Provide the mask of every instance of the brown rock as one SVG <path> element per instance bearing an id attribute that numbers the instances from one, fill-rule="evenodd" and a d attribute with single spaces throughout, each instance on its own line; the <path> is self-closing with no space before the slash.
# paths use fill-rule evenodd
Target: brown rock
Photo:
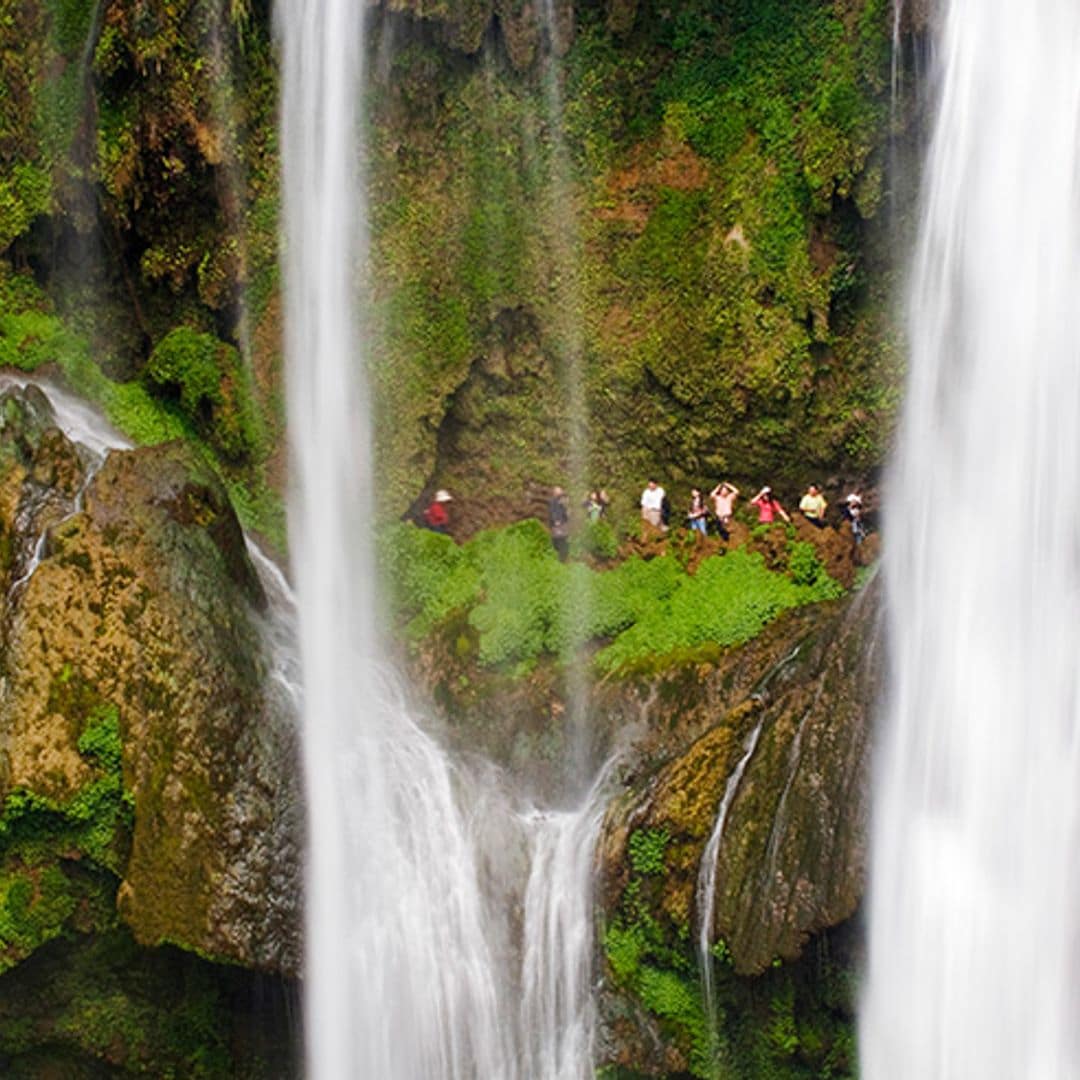
<path id="1" fill-rule="evenodd" d="M 601 851 L 607 904 L 616 901 L 626 883 L 628 836 L 636 828 L 664 829 L 671 838 L 666 853 L 667 872 L 656 907 L 675 925 L 693 924 L 698 916 L 693 904 L 699 866 L 727 783 L 754 730 L 759 729 L 758 741 L 730 805 L 715 870 L 717 878 L 714 936 L 726 940 L 739 974 L 759 973 L 775 959 L 795 960 L 810 934 L 841 923 L 853 914 L 862 894 L 865 866 L 870 718 L 882 673 L 878 589 L 872 586 L 849 600 L 821 607 L 812 626 L 806 611 L 777 621 L 771 646 L 786 640 L 787 654 L 770 668 L 758 668 L 758 682 L 688 747 L 629 793 L 609 814 Z M 704 688 L 729 682 L 701 695 L 715 703 L 740 695 L 720 670 L 706 679 Z M 649 728 L 662 724 L 655 703 Z"/>
<path id="2" fill-rule="evenodd" d="M 42 560 L 24 586 L 9 595 L 0 689 L 0 797 L 16 787 L 64 803 L 90 779 L 90 767 L 76 745 L 90 710 L 105 703 L 119 714 L 124 782 L 135 798 L 133 835 L 118 898 L 119 909 L 141 943 L 171 942 L 244 965 L 295 973 L 299 967 L 300 808 L 292 718 L 268 696 L 260 613 L 266 602 L 233 511 L 217 478 L 181 444 L 111 454 L 88 487 L 81 512 L 53 510 Z M 80 477 L 71 445 L 58 432 L 46 430 L 32 437 L 28 465 L 0 462 L 0 535 L 21 538 L 18 507 L 44 490 L 67 498 Z"/>

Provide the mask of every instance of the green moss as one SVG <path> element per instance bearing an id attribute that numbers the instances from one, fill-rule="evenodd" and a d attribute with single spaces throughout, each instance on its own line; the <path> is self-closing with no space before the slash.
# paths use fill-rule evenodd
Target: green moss
<path id="1" fill-rule="evenodd" d="M 16 237 L 27 231 L 35 218 L 47 210 L 51 196 L 51 185 L 46 173 L 33 163 L 19 162 L 14 165 L 8 175 L 0 175 L 0 250 L 7 247 Z"/>
<path id="2" fill-rule="evenodd" d="M 0 816 L 0 971 L 14 964 L 49 940 L 70 931 L 74 922 L 103 926 L 112 920 L 112 898 L 127 855 L 133 823 L 133 798 L 123 787 L 119 715 L 115 705 L 100 700 L 95 691 L 70 667 L 64 668 L 51 686 L 48 707 L 76 723 L 78 750 L 91 767 L 91 777 L 67 797 L 48 797 L 21 786 L 7 792 Z"/>
<path id="3" fill-rule="evenodd" d="M 152 385 L 178 394 L 181 411 L 195 427 L 204 429 L 211 443 L 227 457 L 234 460 L 251 456 L 259 451 L 261 443 L 256 411 L 250 396 L 247 377 L 236 349 L 208 334 L 198 332 L 188 327 L 177 327 L 169 332 L 154 348 L 146 365 L 146 375 Z"/>
<path id="4" fill-rule="evenodd" d="M 643 888 L 643 879 L 635 869 L 621 895 L 615 916 L 604 931 L 604 953 L 616 986 L 634 998 L 659 1021 L 661 1029 L 677 1046 L 687 1061 L 691 1075 L 706 1078 L 714 1077 L 713 1052 L 696 970 L 685 943 L 665 925 L 665 918 L 655 914 L 649 895 L 656 896 L 656 891 Z"/>
<path id="5" fill-rule="evenodd" d="M 261 420 L 250 392 L 249 378 L 234 348 L 209 336 L 181 327 L 171 335 L 168 346 L 155 352 L 154 378 L 121 382 L 108 378 L 93 358 L 85 338 L 69 329 L 28 278 L 0 273 L 0 365 L 30 372 L 51 364 L 60 368 L 72 390 L 99 406 L 113 425 L 136 444 L 153 445 L 180 439 L 189 442 L 223 480 L 242 524 L 268 538 L 278 550 L 285 550 L 285 514 L 282 499 L 269 485 L 261 462 L 268 449 Z"/>
<path id="6" fill-rule="evenodd" d="M 684 1058 L 687 1074 L 707 1080 L 838 1080 L 855 1075 L 853 963 L 848 929 L 827 935 L 798 964 L 775 965 L 761 977 L 736 976 L 722 948 L 715 950 L 713 1016 L 709 1019 L 703 999 L 697 962 L 687 926 L 674 924 L 663 909 L 663 881 L 638 871 L 628 847 L 631 863 L 628 879 L 604 932 L 604 953 L 614 988 L 651 1014 L 662 1038 Z"/>
<path id="7" fill-rule="evenodd" d="M 654 468 L 675 486 L 720 474 L 802 482 L 801 468 L 865 468 L 879 461 L 897 400 L 880 389 L 899 383 L 888 341 L 888 300 L 873 288 L 871 226 L 882 191 L 880 155 L 888 69 L 888 13 L 879 0 L 716 3 L 693 0 L 677 5 L 645 2 L 632 33 L 613 36 L 601 6 L 582 8 L 567 66 L 565 119 L 570 162 L 554 142 L 543 96 L 488 55 L 474 64 L 450 63 L 444 51 L 418 42 L 396 54 L 393 87 L 380 92 L 375 108 L 375 250 L 379 333 L 375 363 L 383 423 L 378 433 L 387 509 L 398 513 L 416 496 L 418 474 L 475 484 L 477 460 L 485 461 L 483 484 L 495 495 L 513 492 L 564 467 L 569 425 L 561 378 L 566 357 L 580 357 L 589 419 L 590 471 L 612 490 L 627 489 Z M 546 366 L 531 363 L 519 340 L 510 349 L 497 330 L 508 312 L 527 314 Z"/>
<path id="8" fill-rule="evenodd" d="M 297 1076 L 285 987 L 271 977 L 212 965 L 171 948 L 145 949 L 138 947 L 124 928 L 53 942 L 17 968 L 0 976 L 0 1056 L 4 1061 L 4 1075 L 15 1080 L 35 1080 L 41 1076 L 86 1077 L 151 1077 L 157 1080 L 269 1080 Z"/>

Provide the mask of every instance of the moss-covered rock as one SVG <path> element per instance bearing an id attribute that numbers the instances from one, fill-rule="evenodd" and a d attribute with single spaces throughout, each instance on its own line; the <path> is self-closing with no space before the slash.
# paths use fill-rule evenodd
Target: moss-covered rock
<path id="1" fill-rule="evenodd" d="M 188 953 L 168 947 L 156 950 L 141 949 L 124 929 L 117 928 L 92 936 L 80 935 L 48 945 L 3 978 L 0 999 L 0 1068 L 9 1080 L 41 1080 L 44 1076 L 78 1080 L 103 1077 L 187 1077 L 205 1080 L 280 1080 L 299 1075 L 298 1035 L 291 1018 L 296 1007 L 296 987 L 284 981 L 236 969 L 218 968 Z"/>
<path id="2" fill-rule="evenodd" d="M 0 794 L 24 820 L 33 813 L 61 824 L 123 828 L 124 842 L 107 858 L 108 837 L 79 841 L 83 857 L 121 879 L 118 901 L 122 915 L 143 943 L 173 942 L 206 954 L 269 969 L 296 970 L 298 963 L 299 803 L 294 772 L 283 764 L 294 756 L 292 721 L 269 699 L 259 612 L 266 602 L 235 515 L 215 474 L 180 444 L 110 455 L 89 482 L 78 507 L 69 486 L 67 509 L 45 520 L 22 510 L 40 504 L 41 480 L 65 475 L 59 464 L 76 452 L 53 427 L 38 433 L 29 466 L 0 469 L 0 491 L 18 486 L 14 517 L 4 521 L 3 534 L 21 537 L 21 524 L 37 522 L 46 531 L 34 537 L 40 560 L 27 580 L 8 592 L 0 701 Z M 102 761 L 92 733 L 102 717 L 112 717 L 117 743 L 106 773 L 131 811 L 125 820 L 94 820 L 109 809 L 101 800 Z M 20 397 L 25 411 L 41 404 L 39 394 L 31 390 Z M 35 443 L 33 424 L 21 439 Z"/>
<path id="3" fill-rule="evenodd" d="M 463 519 L 471 529 L 526 513 L 534 487 L 568 480 L 573 432 L 587 430 L 587 481 L 630 493 L 653 471 L 677 488 L 725 474 L 744 481 L 802 485 L 807 470 L 860 474 L 879 465 L 897 403 L 897 354 L 890 321 L 889 235 L 879 225 L 884 198 L 897 218 L 896 188 L 884 177 L 890 22 L 885 0 L 762 0 L 554 4 L 556 29 L 545 38 L 539 4 L 507 0 L 384 0 L 372 14 L 372 215 L 374 303 L 371 353 L 384 512 L 401 513 L 433 482 L 475 501 Z M 279 162 L 275 128 L 278 80 L 267 4 L 188 0 L 159 9 L 140 0 L 109 3 L 9 0 L 9 23 L 31 47 L 0 65 L 10 169 L 0 172 L 0 239 L 10 233 L 9 262 L 43 281 L 67 330 L 79 331 L 108 375 L 131 379 L 178 327 L 216 339 L 214 397 L 198 394 L 187 410 L 253 504 L 284 483 L 278 261 Z M 164 399 L 184 395 L 187 372 L 146 381 Z M 586 423 L 569 414 L 567 400 L 583 401 Z M 553 76 L 546 59 L 552 47 L 563 56 Z"/>
<path id="4" fill-rule="evenodd" d="M 892 339 L 884 231 L 876 226 L 881 204 L 889 19 L 881 0 L 834 3 L 644 5 L 647 11 L 579 8 L 563 75 L 562 115 L 544 80 L 517 77 L 490 48 L 469 62 L 453 61 L 421 34 L 391 58 L 391 77 L 376 97 L 374 139 L 374 236 L 377 326 L 374 374 L 383 421 L 378 430 L 389 507 L 404 507 L 430 479 L 461 493 L 477 526 L 524 512 L 531 484 L 564 481 L 570 470 L 570 381 L 581 379 L 589 474 L 610 489 L 636 489 L 654 471 L 678 487 L 725 474 L 740 480 L 803 484 L 806 469 L 861 472 L 879 463 L 897 401 L 897 352 Z"/>
<path id="5" fill-rule="evenodd" d="M 704 674 L 716 710 L 709 721 L 698 706 L 688 727 L 670 723 L 657 696 L 649 700 L 645 716 L 655 753 L 628 777 L 624 793 L 610 806 L 601 845 L 606 958 L 612 982 L 604 996 L 606 1052 L 610 1060 L 658 1076 L 686 1071 L 701 1077 L 849 1075 L 853 1067 L 850 947 L 823 966 L 820 948 L 806 960 L 806 943 L 852 920 L 863 892 L 868 811 L 869 728 L 882 674 L 878 592 L 873 586 L 836 606 L 785 618 L 771 630 L 771 648 L 757 654 L 756 676 L 749 685 L 737 670 Z M 697 891 L 702 860 L 729 783 L 733 787 L 715 865 L 715 904 L 711 937 L 715 1017 L 708 1017 L 696 946 L 701 917 Z M 743 664 L 756 653 L 756 642 L 741 650 Z"/>

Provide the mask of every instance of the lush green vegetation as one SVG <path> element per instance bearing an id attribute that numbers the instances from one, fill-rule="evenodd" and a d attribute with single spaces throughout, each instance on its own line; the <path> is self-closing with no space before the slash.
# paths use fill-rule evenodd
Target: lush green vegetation
<path id="1" fill-rule="evenodd" d="M 794 965 L 775 965 L 761 977 L 745 978 L 735 975 L 723 940 L 713 946 L 715 1015 L 707 1017 L 695 947 L 686 923 L 675 924 L 660 908 L 668 837 L 665 830 L 639 829 L 631 833 L 628 843 L 630 873 L 603 935 L 605 959 L 615 985 L 632 996 L 652 1015 L 683 1057 L 687 1074 L 706 1080 L 812 1080 L 839 1080 L 854 1076 L 853 989 L 849 958 L 831 955 L 826 948 Z M 610 1079 L 635 1077 L 633 1072 L 609 1071 Z"/>
<path id="2" fill-rule="evenodd" d="M 169 332 L 154 348 L 145 367 L 146 375 L 152 385 L 177 393 L 182 411 L 197 429 L 203 430 L 212 444 L 229 460 L 243 460 L 258 453 L 262 442 L 257 415 L 250 393 L 249 376 L 236 349 L 209 334 L 197 332 L 189 327 L 177 327 Z"/>
<path id="3" fill-rule="evenodd" d="M 250 1080 L 296 1076 L 290 1045 L 292 1034 L 281 987 L 266 977 L 212 966 L 194 956 L 170 948 L 140 949 L 125 929 L 114 929 L 52 942 L 4 976 L 5 993 L 0 999 L 0 1051 L 7 1080 L 37 1080 L 44 1076 L 83 1077 L 143 1077 L 158 1080 Z M 252 1032 L 237 1038 L 238 1020 L 250 1008 Z"/>
<path id="4" fill-rule="evenodd" d="M 93 358 L 86 339 L 69 328 L 31 282 L 24 277 L 0 274 L 0 365 L 29 372 L 55 365 L 72 389 L 100 407 L 112 424 L 136 444 L 151 445 L 181 439 L 193 445 L 224 481 L 242 523 L 269 538 L 281 550 L 285 543 L 284 509 L 280 496 L 270 489 L 263 466 L 268 447 L 248 385 L 248 377 L 234 348 L 214 338 L 184 327 L 172 331 L 153 353 L 144 377 L 121 382 L 109 378 Z"/>
<path id="5" fill-rule="evenodd" d="M 75 930 L 111 926 L 115 920 L 113 899 L 130 840 L 134 802 L 123 786 L 119 718 L 116 706 L 98 699 L 93 689 L 68 668 L 52 687 L 51 702 L 55 709 L 81 726 L 77 747 L 89 767 L 90 778 L 73 793 L 50 798 L 22 786 L 9 791 L 0 810 L 0 972 L 20 961 L 47 941 Z"/>
<path id="6" fill-rule="evenodd" d="M 495 492 L 516 490 L 523 481 L 566 482 L 568 425 L 563 388 L 570 362 L 578 363 L 590 415 L 590 475 L 617 490 L 656 470 L 676 487 L 716 476 L 804 483 L 806 467 L 862 470 L 879 463 L 897 401 L 896 352 L 890 335 L 887 278 L 873 223 L 882 201 L 882 138 L 888 65 L 888 10 L 883 1 L 683 0 L 675 5 L 643 2 L 635 25 L 616 33 L 602 4 L 579 10 L 576 39 L 566 61 L 566 155 L 554 140 L 543 87 L 513 76 L 492 52 L 466 66 L 419 37 L 393 58 L 394 76 L 376 97 L 374 158 L 378 193 L 374 237 L 379 286 L 376 380 L 385 423 L 379 431 L 389 505 L 399 509 L 415 495 L 420 473 L 460 487 L 477 483 L 475 461 L 485 461 L 482 483 Z"/>
<path id="7" fill-rule="evenodd" d="M 623 673 L 700 645 L 732 646 L 749 640 L 784 609 L 837 597 L 843 590 L 825 574 L 810 545 L 791 543 L 788 572 L 769 571 L 761 555 L 740 549 L 704 560 L 692 575 L 674 554 L 648 560 L 636 556 L 606 571 L 594 571 L 582 562 L 559 563 L 545 529 L 533 519 L 504 528 L 484 531 L 461 547 L 445 536 L 404 524 L 387 530 L 381 540 L 382 559 L 392 585 L 394 602 L 411 638 L 419 639 L 456 612 L 467 611 L 481 665 L 528 665 L 544 654 L 564 657 L 589 642 L 603 643 L 594 661 L 600 673 Z"/>

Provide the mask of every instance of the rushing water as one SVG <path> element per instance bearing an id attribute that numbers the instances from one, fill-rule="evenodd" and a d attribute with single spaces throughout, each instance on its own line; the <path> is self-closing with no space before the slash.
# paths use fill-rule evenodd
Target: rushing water
<path id="1" fill-rule="evenodd" d="M 950 0 L 941 31 L 939 113 L 925 176 L 924 208 L 910 306 L 911 375 L 901 443 L 890 483 L 888 555 L 893 685 L 877 779 L 872 855 L 868 981 L 861 1020 L 862 1075 L 870 1079 L 1063 1080 L 1080 1076 L 1080 906 L 1077 902 L 1080 852 L 1080 625 L 1074 605 L 1080 592 L 1080 332 L 1076 316 L 1080 285 L 1080 9 L 1074 0 L 1041 0 L 1025 6 L 998 0 Z"/>
<path id="2" fill-rule="evenodd" d="M 285 63 L 283 134 L 285 156 L 288 396 L 295 496 L 290 509 L 290 537 L 298 600 L 310 845 L 307 909 L 307 1031 L 309 1074 L 313 1080 L 523 1078 L 576 1080 L 590 1075 L 592 1030 L 587 967 L 591 943 L 590 858 L 599 822 L 595 796 L 573 815 L 518 811 L 492 770 L 464 768 L 432 736 L 382 656 L 376 625 L 377 594 L 372 551 L 371 411 L 367 400 L 363 286 L 367 264 L 363 123 L 356 109 L 364 84 L 364 6 L 349 0 L 312 0 L 280 7 Z M 514 927 L 512 913 L 521 908 L 524 926 Z"/>

